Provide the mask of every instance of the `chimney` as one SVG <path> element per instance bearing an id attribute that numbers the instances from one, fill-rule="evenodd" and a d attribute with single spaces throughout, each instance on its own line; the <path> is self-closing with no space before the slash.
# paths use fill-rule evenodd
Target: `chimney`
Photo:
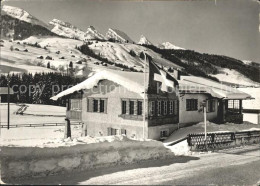
<path id="1" fill-rule="evenodd" d="M 173 71 L 174 77 L 178 80 L 180 80 L 180 71 L 176 69 L 174 69 L 174 73 Z"/>

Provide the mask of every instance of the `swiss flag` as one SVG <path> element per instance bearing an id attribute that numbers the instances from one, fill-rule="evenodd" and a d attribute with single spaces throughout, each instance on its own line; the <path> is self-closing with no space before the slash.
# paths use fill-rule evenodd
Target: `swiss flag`
<path id="1" fill-rule="evenodd" d="M 152 86 L 157 86 L 157 83 L 153 83 L 155 82 L 159 82 L 161 86 L 161 91 L 167 92 L 171 92 L 178 84 L 178 81 L 173 77 L 161 68 L 154 63 L 150 58 L 149 60 L 149 85 Z"/>

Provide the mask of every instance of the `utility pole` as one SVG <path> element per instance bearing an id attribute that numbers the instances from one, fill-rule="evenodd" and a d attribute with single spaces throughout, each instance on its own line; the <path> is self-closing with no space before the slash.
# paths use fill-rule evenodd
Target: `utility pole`
<path id="1" fill-rule="evenodd" d="M 204 136 L 205 150 L 207 150 L 207 117 L 206 119 L 207 115 L 206 117 L 207 107 L 206 108 L 207 104 L 207 100 L 204 100 L 202 104 L 203 105 L 204 119 Z"/>
<path id="2" fill-rule="evenodd" d="M 143 113 L 143 139 L 145 139 L 145 131 L 146 117 L 145 113 L 146 109 L 146 61 L 147 63 L 146 59 L 147 61 L 146 53 L 144 52 L 145 59 L 144 64 L 144 102 L 143 106 L 144 104 Z"/>
<path id="3" fill-rule="evenodd" d="M 9 131 L 10 125 L 10 76 L 8 72 L 8 81 L 7 79 L 8 83 L 8 93 L 7 97 L 8 107 L 7 112 L 8 110 L 7 117 L 7 126 L 8 124 L 7 128 Z"/>
<path id="4" fill-rule="evenodd" d="M 65 121 L 65 125 L 64 138 L 72 137 L 71 136 L 71 127 L 70 118 L 66 116 Z M 67 105 L 67 113 L 70 109 L 70 102 L 69 98 L 65 100 L 67 100 L 66 107 Z"/>

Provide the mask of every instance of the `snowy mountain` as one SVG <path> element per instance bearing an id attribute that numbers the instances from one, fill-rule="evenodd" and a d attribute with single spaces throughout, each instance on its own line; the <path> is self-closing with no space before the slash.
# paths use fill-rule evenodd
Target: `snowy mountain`
<path id="1" fill-rule="evenodd" d="M 62 21 L 57 19 L 54 19 L 48 23 L 54 27 L 50 30 L 56 34 L 62 36 L 69 38 L 85 41 L 88 40 L 92 40 L 96 39 L 100 40 L 104 40 L 105 38 L 102 34 L 97 31 L 93 26 L 89 26 L 86 32 L 85 32 L 73 25 L 67 22 Z"/>
<path id="2" fill-rule="evenodd" d="M 162 49 L 170 49 L 181 50 L 185 50 L 185 49 L 172 44 L 173 43 L 167 42 L 163 42 L 165 43 L 160 44 L 158 47 Z"/>
<path id="3" fill-rule="evenodd" d="M 81 40 L 85 40 L 85 33 L 81 30 L 78 28 L 67 22 L 61 21 L 63 20 L 54 19 L 48 23 L 54 27 L 50 30 L 56 34 L 62 36 L 69 38 Z"/>
<path id="4" fill-rule="evenodd" d="M 46 28 L 49 28 L 49 26 L 45 23 L 33 16 L 24 10 L 20 8 L 4 5 L 2 8 L 2 15 L 6 15 L 5 14 L 17 19 L 18 19 L 25 22 L 30 23 L 34 25 L 38 25 L 42 26 Z"/>
<path id="5" fill-rule="evenodd" d="M 125 33 L 119 30 L 115 29 L 113 29 L 109 28 L 106 34 L 106 38 L 109 40 L 113 40 L 121 43 L 125 43 L 130 42 L 128 43 L 133 43 L 133 40 Z"/>
<path id="6" fill-rule="evenodd" d="M 89 26 L 85 34 L 85 38 L 88 40 L 92 40 L 96 39 L 100 40 L 104 40 L 105 38 L 102 34 L 97 31 L 93 26 Z"/>
<path id="7" fill-rule="evenodd" d="M 154 45 L 143 35 L 141 35 L 140 39 L 138 43 L 138 44 L 143 45 Z"/>

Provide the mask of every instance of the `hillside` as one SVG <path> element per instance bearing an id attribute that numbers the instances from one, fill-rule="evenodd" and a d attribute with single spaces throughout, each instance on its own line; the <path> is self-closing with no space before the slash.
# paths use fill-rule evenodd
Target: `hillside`
<path id="1" fill-rule="evenodd" d="M 1 39 L 1 69 L 2 73 L 12 72 L 19 73 L 28 72 L 32 73 L 39 72 L 57 72 L 68 73 L 70 67 L 75 76 L 86 76 L 91 72 L 109 68 L 121 70 L 139 71 L 143 71 L 144 63 L 144 52 L 148 54 L 159 66 L 162 66 L 170 72 L 174 69 L 178 69 L 184 74 L 189 74 L 204 77 L 234 85 L 238 84 L 243 85 L 256 86 L 260 86 L 259 69 L 259 65 L 255 62 L 241 61 L 230 57 L 212 54 L 205 54 L 179 47 L 169 42 L 164 42 L 157 47 L 150 42 L 146 37 L 142 35 L 137 45 L 125 32 L 115 29 L 109 28 L 105 36 L 98 32 L 93 26 L 89 26 L 85 32 L 69 23 L 55 19 L 52 20 L 49 25 L 41 21 L 24 10 L 15 7 L 3 6 L 3 14 L 1 17 Z"/>
<path id="2" fill-rule="evenodd" d="M 184 68 L 184 72 L 197 76 L 207 77 L 212 79 L 216 79 L 216 78 L 220 81 L 229 83 L 246 85 L 253 86 L 253 85 L 258 86 L 260 85 L 259 70 L 259 66 L 255 65 L 255 63 L 250 63 L 246 64 L 240 60 L 233 58 L 225 56 L 212 54 L 200 53 L 195 51 L 189 50 L 161 49 L 151 45 L 144 45 L 148 48 L 151 49 L 155 52 L 162 55 L 162 57 L 166 59 L 175 63 Z"/>

